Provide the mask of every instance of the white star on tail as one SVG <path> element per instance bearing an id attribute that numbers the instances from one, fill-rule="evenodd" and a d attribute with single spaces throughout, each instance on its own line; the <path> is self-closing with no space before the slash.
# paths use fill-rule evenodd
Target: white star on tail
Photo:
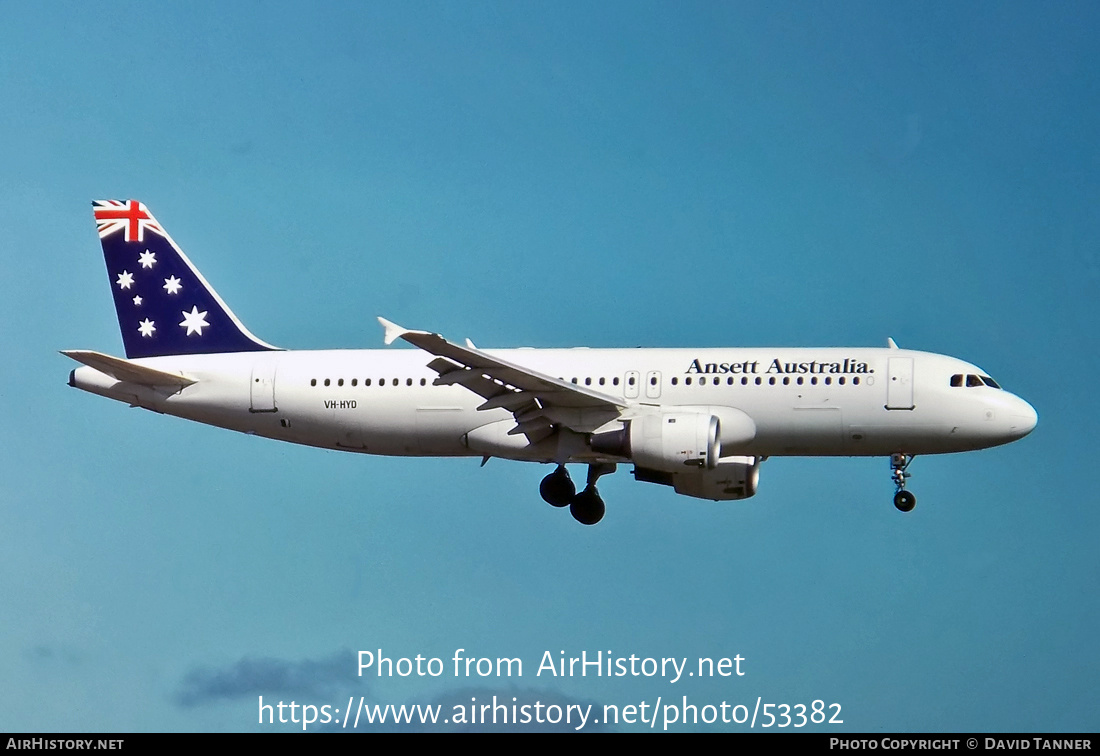
<path id="1" fill-rule="evenodd" d="M 120 287 L 122 289 L 129 289 L 134 281 L 133 274 L 130 273 L 124 270 L 118 277 L 116 282 Z"/>
<path id="2" fill-rule="evenodd" d="M 140 306 L 142 303 L 142 298 L 139 294 L 133 298 L 133 302 L 135 306 Z"/>
<path id="3" fill-rule="evenodd" d="M 155 254 L 147 249 L 144 253 L 139 256 L 139 262 L 143 268 L 152 268 L 156 262 Z"/>
<path id="4" fill-rule="evenodd" d="M 199 312 L 195 305 L 190 313 L 184 311 L 180 313 L 184 316 L 184 320 L 178 325 L 187 329 L 186 335 L 189 336 L 193 333 L 198 333 L 201 337 L 202 333 L 202 328 L 209 327 L 209 323 L 206 322 L 205 317 L 208 311 Z"/>
<path id="5" fill-rule="evenodd" d="M 167 292 L 168 294 L 173 295 L 177 294 L 181 287 L 181 281 L 173 275 L 169 278 L 165 279 L 165 283 L 163 287 Z"/>
<path id="6" fill-rule="evenodd" d="M 153 333 L 156 329 L 153 321 L 146 319 L 139 323 L 139 330 L 143 337 L 151 337 Z"/>

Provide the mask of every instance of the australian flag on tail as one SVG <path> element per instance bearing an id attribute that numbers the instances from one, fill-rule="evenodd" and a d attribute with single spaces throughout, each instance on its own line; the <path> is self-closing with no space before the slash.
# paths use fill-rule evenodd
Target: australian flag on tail
<path id="1" fill-rule="evenodd" d="M 127 358 L 272 350 L 277 348 L 256 338 L 237 318 L 150 213 L 145 205 L 135 200 L 102 200 L 93 202 L 95 219 L 103 250 Z"/>

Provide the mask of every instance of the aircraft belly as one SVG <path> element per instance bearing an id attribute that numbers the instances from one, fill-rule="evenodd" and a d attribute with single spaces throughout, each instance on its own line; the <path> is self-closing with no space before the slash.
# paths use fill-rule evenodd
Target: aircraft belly
<path id="1" fill-rule="evenodd" d="M 849 439 L 846 454 L 854 456 L 883 456 L 898 452 L 910 454 L 933 454 L 965 451 L 982 447 L 964 434 L 954 433 L 952 428 L 938 424 L 914 424 L 901 428 L 886 424 L 849 425 L 847 429 Z"/>
<path id="2" fill-rule="evenodd" d="M 969 424 L 953 418 L 915 412 L 888 412 L 880 406 L 877 411 L 861 412 L 857 409 L 841 412 L 839 407 L 797 406 L 785 412 L 774 412 L 765 417 L 756 416 L 757 432 L 750 454 L 773 456 L 885 456 L 897 452 L 913 454 L 931 454 L 964 451 L 988 446 L 988 440 L 975 434 Z"/>
<path id="3" fill-rule="evenodd" d="M 805 405 L 793 407 L 776 413 L 769 419 L 757 419 L 757 435 L 752 445 L 754 453 L 764 455 L 845 455 L 841 408 L 833 406 Z"/>
<path id="4" fill-rule="evenodd" d="M 346 450 L 385 455 L 418 455 L 420 451 L 411 422 L 412 416 L 407 408 L 355 401 L 345 403 L 352 406 L 342 406 L 338 404 L 332 410 L 331 426 L 337 447 Z"/>
<path id="5" fill-rule="evenodd" d="M 421 454 L 433 456 L 445 456 L 466 455 L 470 453 L 462 441 L 463 436 L 469 429 L 471 424 L 470 417 L 471 412 L 460 407 L 440 406 L 426 406 L 417 409 L 415 419 L 416 434 Z"/>
<path id="6" fill-rule="evenodd" d="M 238 380 L 233 375 L 224 375 L 213 378 L 207 378 L 164 397 L 151 409 L 203 423 L 244 432 L 255 432 L 254 418 L 249 411 L 249 391 L 246 379 Z"/>

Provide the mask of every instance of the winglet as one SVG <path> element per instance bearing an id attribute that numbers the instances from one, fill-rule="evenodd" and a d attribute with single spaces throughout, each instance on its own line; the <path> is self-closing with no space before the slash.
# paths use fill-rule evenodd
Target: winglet
<path id="1" fill-rule="evenodd" d="M 895 342 L 891 337 L 888 337 L 887 341 L 888 343 L 888 347 L 895 350 L 899 349 L 899 348 Z"/>
<path id="2" fill-rule="evenodd" d="M 384 329 L 384 344 L 389 345 L 401 337 L 410 331 L 382 317 L 377 318 Z"/>

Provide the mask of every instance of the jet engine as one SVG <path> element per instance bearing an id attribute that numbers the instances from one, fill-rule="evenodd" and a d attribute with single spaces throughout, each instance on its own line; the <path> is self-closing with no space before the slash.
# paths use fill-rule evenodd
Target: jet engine
<path id="1" fill-rule="evenodd" d="M 726 457 L 713 469 L 705 469 L 672 473 L 640 467 L 635 467 L 634 474 L 638 481 L 649 482 L 672 486 L 677 493 L 701 499 L 717 500 L 737 500 L 749 498 L 755 494 L 759 478 L 760 457 Z"/>
<path id="2" fill-rule="evenodd" d="M 667 412 L 637 418 L 628 421 L 622 429 L 593 435 L 590 444 L 594 451 L 630 459 L 639 467 L 672 473 L 683 471 L 687 468 L 713 469 L 718 465 L 721 454 L 720 420 L 714 415 L 689 412 Z"/>

